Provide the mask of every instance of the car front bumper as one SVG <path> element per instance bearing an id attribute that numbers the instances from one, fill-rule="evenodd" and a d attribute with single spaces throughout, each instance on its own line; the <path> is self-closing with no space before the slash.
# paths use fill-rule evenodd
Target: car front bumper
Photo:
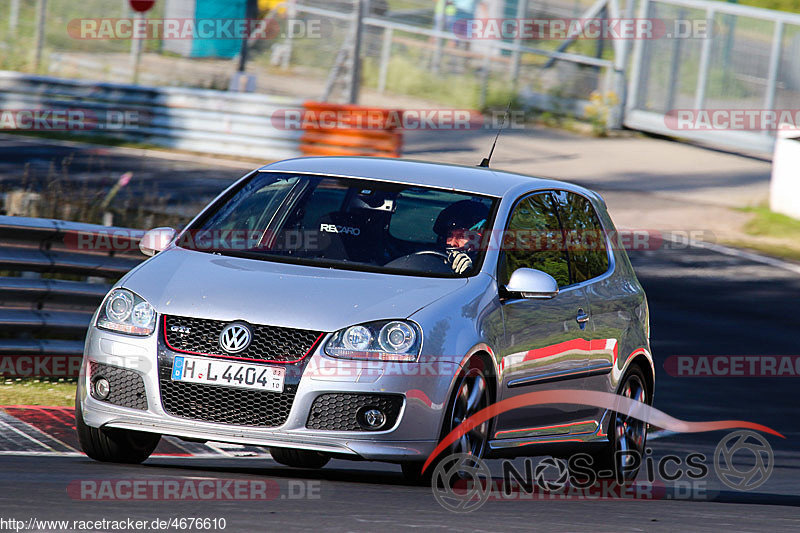
<path id="1" fill-rule="evenodd" d="M 380 363 L 333 359 L 321 353 L 321 342 L 307 358 L 286 422 L 276 427 L 239 426 L 186 418 L 169 414 L 162 403 L 157 359 L 182 355 L 169 351 L 158 342 L 157 333 L 143 338 L 122 335 L 92 327 L 87 336 L 77 395 L 85 423 L 93 427 L 121 428 L 175 436 L 190 439 L 314 450 L 370 460 L 393 461 L 424 460 L 434 449 L 438 441 L 451 384 L 459 368 L 458 362 L 440 360 L 435 363 Z M 319 395 L 327 393 L 398 394 L 403 396 L 402 407 L 394 425 L 388 429 L 376 431 L 347 431 L 308 429 L 306 425 L 312 404 Z M 87 392 L 90 385 L 89 366 L 90 361 L 134 371 L 143 379 L 147 403 L 147 410 L 123 407 L 96 399 Z"/>

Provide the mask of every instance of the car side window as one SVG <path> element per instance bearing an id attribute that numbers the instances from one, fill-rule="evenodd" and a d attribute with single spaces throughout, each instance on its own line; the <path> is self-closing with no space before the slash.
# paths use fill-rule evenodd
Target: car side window
<path id="1" fill-rule="evenodd" d="M 609 264 L 605 235 L 595 209 L 589 200 L 581 195 L 564 191 L 557 191 L 554 195 L 565 232 L 566 247 L 569 252 L 573 276 L 573 283 L 579 283 L 600 276 L 608 270 Z"/>
<path id="2" fill-rule="evenodd" d="M 507 284 L 513 272 L 519 268 L 527 268 L 538 269 L 551 275 L 561 288 L 570 284 L 570 276 L 568 258 L 565 248 L 561 229 L 554 202 L 549 192 L 529 196 L 518 202 L 509 218 L 507 229 L 503 237 L 501 255 L 498 270 L 498 278 L 503 285 Z"/>

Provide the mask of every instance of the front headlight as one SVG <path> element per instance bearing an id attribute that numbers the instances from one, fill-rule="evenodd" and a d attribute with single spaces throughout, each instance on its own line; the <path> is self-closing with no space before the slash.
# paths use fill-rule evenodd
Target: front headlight
<path id="1" fill-rule="evenodd" d="M 101 306 L 95 326 L 99 328 L 132 335 L 143 336 L 149 335 L 154 331 L 156 315 L 154 308 L 141 297 L 126 289 L 114 289 L 109 294 Z"/>
<path id="2" fill-rule="evenodd" d="M 416 362 L 419 356 L 421 345 L 421 334 L 418 326 L 412 322 L 393 320 L 374 322 L 352 326 L 336 332 L 326 344 L 324 350 L 327 355 L 338 358 L 386 361 Z"/>

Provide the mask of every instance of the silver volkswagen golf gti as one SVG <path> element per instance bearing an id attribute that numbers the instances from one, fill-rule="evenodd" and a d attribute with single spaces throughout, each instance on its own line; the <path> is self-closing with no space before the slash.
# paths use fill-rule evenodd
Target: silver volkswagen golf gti
<path id="1" fill-rule="evenodd" d="M 140 245 L 151 258 L 124 276 L 106 296 L 88 331 L 76 402 L 77 427 L 83 451 L 96 460 L 135 463 L 146 460 L 164 434 L 192 441 L 215 441 L 267 446 L 276 461 L 294 467 L 319 468 L 332 457 L 397 462 L 409 478 L 419 478 L 421 466 L 445 434 L 488 405 L 534 391 L 571 389 L 612 392 L 651 404 L 654 384 L 646 299 L 601 198 L 596 193 L 568 183 L 479 168 L 385 159 L 379 158 L 299 158 L 267 165 L 230 186 L 179 233 L 161 227 L 146 234 Z M 619 461 L 619 450 L 644 450 L 647 425 L 621 413 L 578 404 L 527 405 L 498 414 L 455 441 L 448 450 L 488 457 L 571 453 L 576 448 L 591 455 L 599 466 Z"/>

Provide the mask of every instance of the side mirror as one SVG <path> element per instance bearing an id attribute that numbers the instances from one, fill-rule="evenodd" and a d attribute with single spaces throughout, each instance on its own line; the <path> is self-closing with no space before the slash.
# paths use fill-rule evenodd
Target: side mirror
<path id="1" fill-rule="evenodd" d="M 509 281 L 505 288 L 508 292 L 521 294 L 523 298 L 538 299 L 547 299 L 555 297 L 559 291 L 558 285 L 555 279 L 547 273 L 539 270 L 527 268 L 519 268 L 513 272 Z"/>
<path id="2" fill-rule="evenodd" d="M 153 256 L 159 252 L 164 250 L 174 238 L 177 232 L 172 228 L 166 227 L 158 227 L 150 230 L 144 234 L 139 243 L 139 248 L 142 253 L 147 256 Z"/>

